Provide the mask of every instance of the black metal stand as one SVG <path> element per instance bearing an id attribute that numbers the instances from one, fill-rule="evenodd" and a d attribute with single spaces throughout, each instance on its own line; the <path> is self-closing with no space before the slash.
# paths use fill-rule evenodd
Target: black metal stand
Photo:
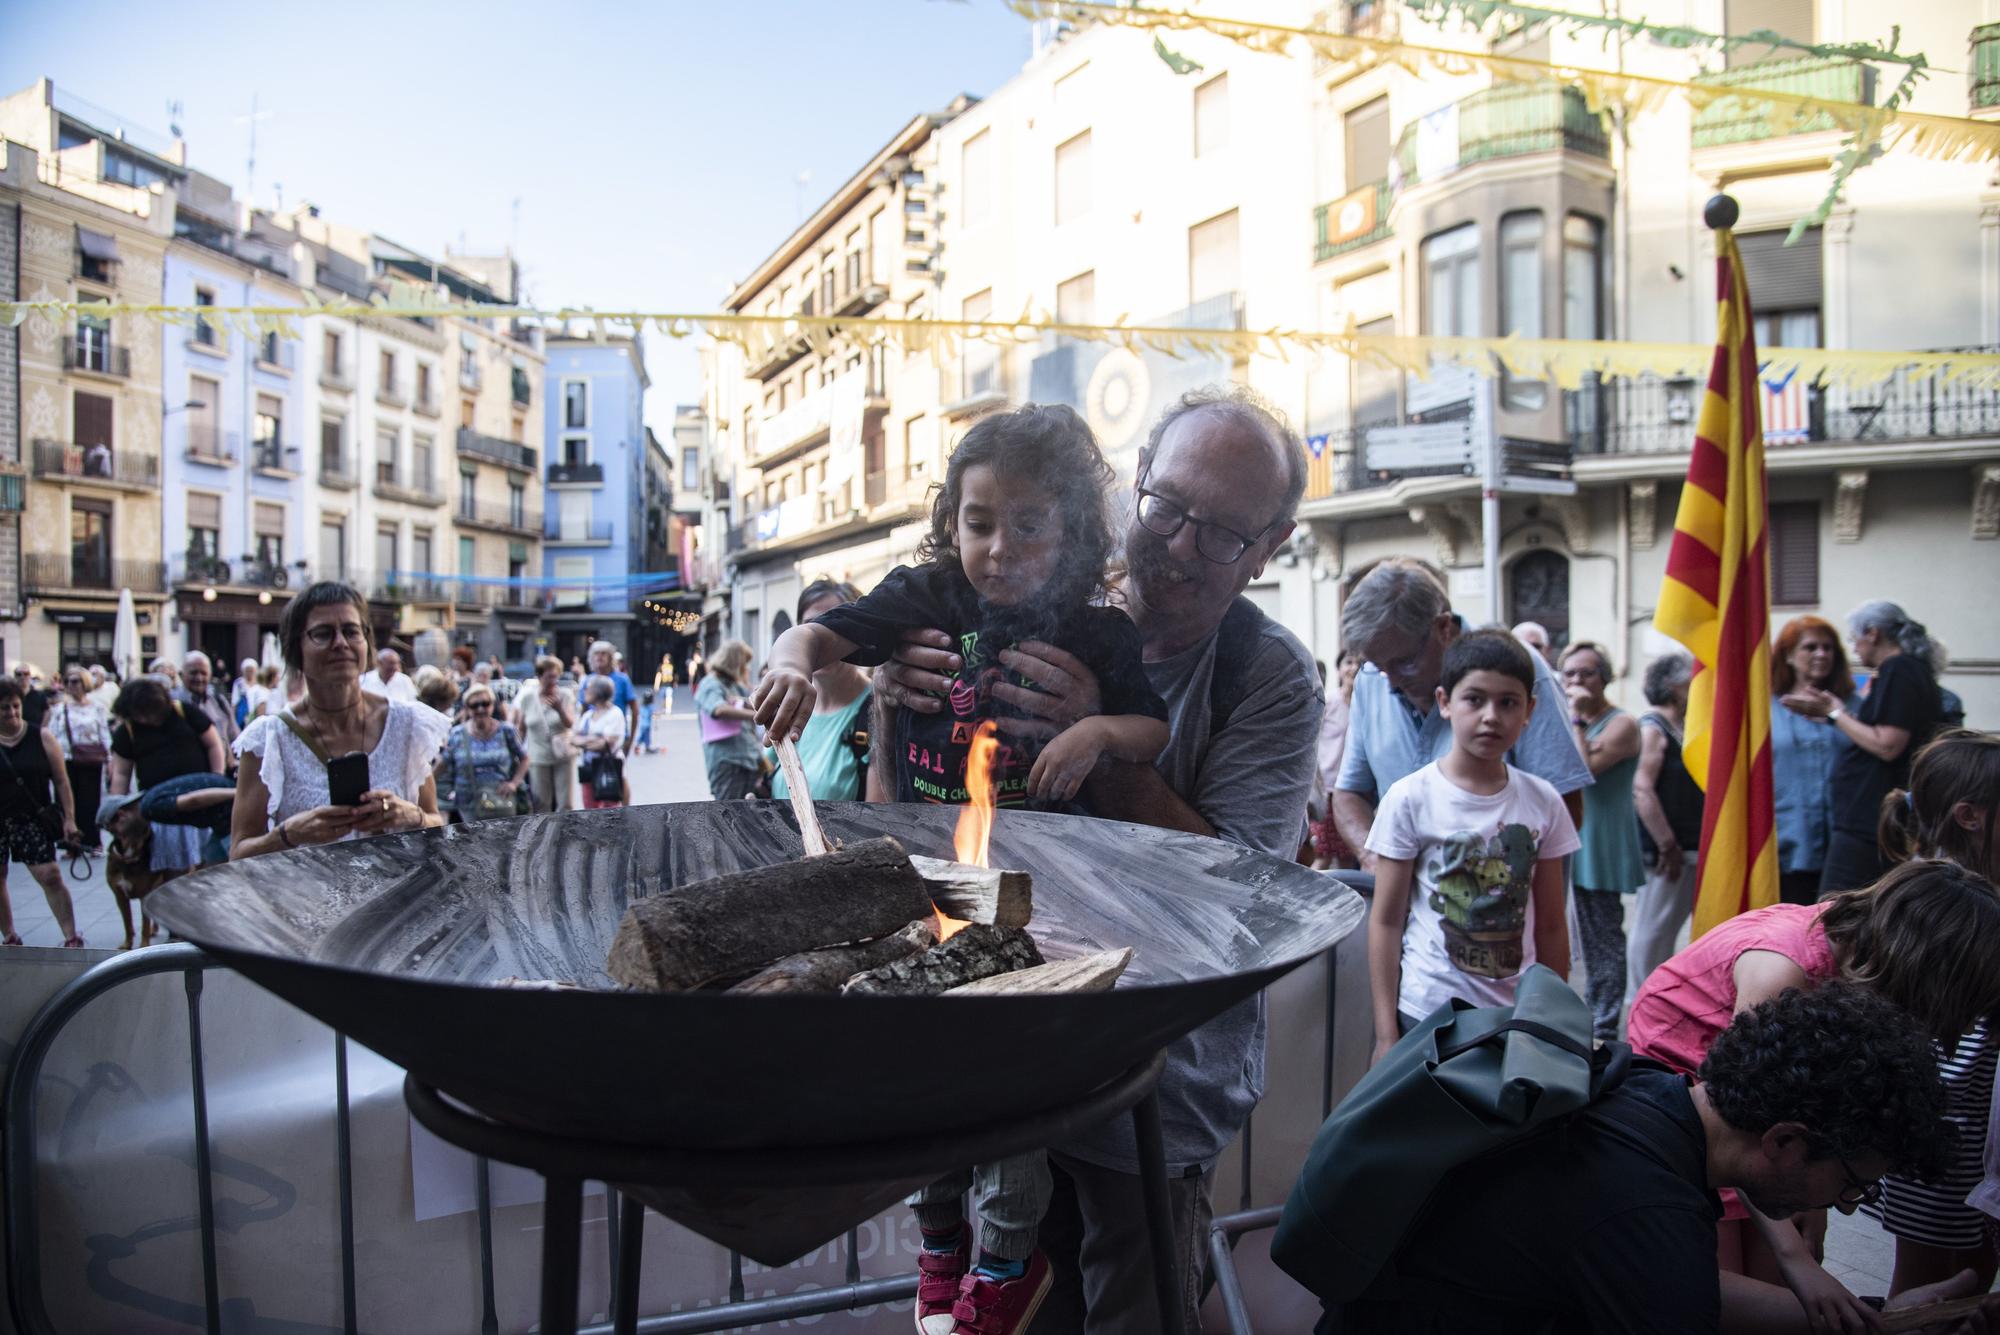
<path id="1" fill-rule="evenodd" d="M 682 1150 L 580 1140 L 515 1128 L 467 1111 L 409 1074 L 405 1080 L 405 1099 L 417 1120 L 442 1139 L 477 1155 L 531 1169 L 545 1179 L 540 1331 L 545 1335 L 574 1335 L 578 1326 L 582 1194 L 585 1181 L 663 1186 L 787 1187 L 806 1179 L 852 1183 L 893 1181 L 1047 1147 L 1128 1110 L 1134 1119 L 1162 1332 L 1178 1332 L 1180 1307 L 1156 1088 L 1165 1057 L 1159 1052 L 1074 1104 L 1011 1122 L 924 1141 L 744 1151 Z M 644 1207 L 627 1193 L 615 1192 L 613 1330 L 619 1335 L 636 1333 Z M 773 1299 L 731 1303 L 745 1327 L 782 1316 L 761 1309 Z"/>

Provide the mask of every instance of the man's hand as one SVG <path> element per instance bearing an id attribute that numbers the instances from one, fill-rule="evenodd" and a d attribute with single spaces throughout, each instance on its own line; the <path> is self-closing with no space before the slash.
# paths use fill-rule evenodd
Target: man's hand
<path id="1" fill-rule="evenodd" d="M 1659 847 L 1658 854 L 1658 869 L 1664 879 L 1677 882 L 1685 866 L 1685 851 L 1677 842 Z"/>
<path id="2" fill-rule="evenodd" d="M 1856 1335 L 1881 1329 L 1881 1317 L 1812 1259 L 1809 1253 L 1801 1251 L 1796 1257 L 1779 1256 L 1778 1261 L 1781 1277 L 1804 1309 L 1811 1328 L 1816 1332 L 1840 1332 L 1844 1335 Z M 1790 1223 L 1780 1223 L 1780 1227 L 1791 1228 Z"/>
<path id="3" fill-rule="evenodd" d="M 765 745 L 774 746 L 782 739 L 798 740 L 816 705 L 816 691 L 810 675 L 792 669 L 779 667 L 770 669 L 759 684 L 751 700 L 756 722 L 765 729 Z"/>
<path id="4" fill-rule="evenodd" d="M 1101 696 L 1097 678 L 1082 661 L 1066 651 L 1045 642 L 1029 640 L 1000 654 L 1001 665 L 1034 684 L 1027 688 L 1004 681 L 995 681 L 991 692 L 1000 701 L 1028 713 L 1029 718 L 1009 717 L 999 720 L 1001 731 L 1011 736 L 1037 739 L 1054 737 L 1082 719 L 1101 714 Z"/>
<path id="5" fill-rule="evenodd" d="M 884 703 L 925 714 L 938 713 L 944 706 L 943 696 L 952 683 L 948 673 L 956 673 L 962 666 L 962 658 L 952 650 L 953 639 L 943 630 L 926 628 L 906 631 L 895 656 L 874 670 L 872 686 Z"/>
<path id="6" fill-rule="evenodd" d="M 1043 748 L 1030 773 L 1028 791 L 1029 797 L 1065 801 L 1072 799 L 1096 766 L 1104 751 L 1104 740 L 1095 728 L 1087 725 L 1068 727 Z"/>

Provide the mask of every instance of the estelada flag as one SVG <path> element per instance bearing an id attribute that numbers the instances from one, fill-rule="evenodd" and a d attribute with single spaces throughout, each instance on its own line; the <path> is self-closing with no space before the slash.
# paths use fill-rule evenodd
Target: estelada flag
<path id="1" fill-rule="evenodd" d="M 1655 628 L 1684 645 L 1696 660 L 1684 728 L 1683 761 L 1706 792 L 1692 933 L 1697 935 L 1739 913 L 1778 902 L 1779 892 L 1770 734 L 1768 512 L 1757 359 L 1743 265 L 1730 229 L 1717 229 L 1718 336 L 1654 621 Z"/>

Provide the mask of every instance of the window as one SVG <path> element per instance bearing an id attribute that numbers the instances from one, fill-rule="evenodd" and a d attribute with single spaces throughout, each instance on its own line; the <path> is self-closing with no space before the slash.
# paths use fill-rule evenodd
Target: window
<path id="1" fill-rule="evenodd" d="M 108 373 L 113 369 L 110 339 L 111 331 L 109 320 L 100 316 L 79 314 L 75 338 L 77 366 L 81 369 Z"/>
<path id="2" fill-rule="evenodd" d="M 435 568 L 433 562 L 433 532 L 425 529 L 413 530 L 411 552 L 411 569 L 418 573 L 419 577 L 427 577 Z"/>
<path id="3" fill-rule="evenodd" d="M 1564 338 L 1592 341 L 1604 337 L 1602 237 L 1602 225 L 1596 218 L 1572 213 L 1565 219 L 1563 259 L 1564 304 Z"/>
<path id="4" fill-rule="evenodd" d="M 701 485 L 700 476 L 700 452 L 698 447 L 689 446 L 682 448 L 680 489 L 688 491 L 698 491 Z"/>
<path id="5" fill-rule="evenodd" d="M 1764 29 L 1807 44 L 1815 41 L 1815 0 L 1724 0 L 1724 31 L 1727 36 L 1746 36 Z M 1782 49 L 1775 50 L 1752 41 L 1725 52 L 1725 67 L 1734 68 L 1773 59 L 1793 59 L 1797 53 Z"/>
<path id="6" fill-rule="evenodd" d="M 754 656 L 761 659 L 763 655 L 763 648 L 761 644 L 761 611 L 756 609 L 749 609 L 743 613 L 743 631 L 745 642 L 752 648 Z"/>
<path id="7" fill-rule="evenodd" d="M 397 482 L 397 461 L 399 442 L 397 433 L 392 430 L 378 431 L 377 446 L 377 485 L 395 486 Z"/>
<path id="8" fill-rule="evenodd" d="M 71 502 L 71 533 L 72 583 L 83 587 L 100 588 L 109 587 L 112 570 L 111 555 L 112 506 L 110 502 L 74 497 Z"/>
<path id="9" fill-rule="evenodd" d="M 189 452 L 220 459 L 223 455 L 223 446 L 218 427 L 218 410 L 221 392 L 221 382 L 208 378 L 190 375 L 185 402 L 193 406 L 187 408 L 187 439 Z"/>
<path id="10" fill-rule="evenodd" d="M 1772 603 L 1782 606 L 1816 606 L 1820 601 L 1819 580 L 1818 505 L 1813 502 L 1772 502 L 1769 507 Z"/>
<path id="11" fill-rule="evenodd" d="M 1228 143 L 1230 129 L 1228 91 L 1228 76 L 1224 72 L 1196 87 L 1193 102 L 1193 155 L 1197 158 L 1214 155 Z"/>
<path id="12" fill-rule="evenodd" d="M 412 451 L 411 488 L 429 493 L 434 489 L 434 440 L 429 436 L 413 435 Z"/>
<path id="13" fill-rule="evenodd" d="M 72 411 L 74 443 L 81 446 L 103 445 L 108 448 L 114 445 L 114 401 L 111 397 L 79 391 L 72 391 Z M 87 458 L 85 469 L 87 475 L 108 476 L 108 466 L 102 470 L 93 470 Z"/>
<path id="14" fill-rule="evenodd" d="M 1398 399 L 1401 373 L 1357 358 L 1350 360 L 1350 397 L 1352 426 L 1361 427 L 1399 422 Z M 1357 333 L 1366 336 L 1392 336 L 1396 330 L 1394 318 L 1384 317 L 1357 326 Z"/>
<path id="15" fill-rule="evenodd" d="M 261 393 L 256 396 L 255 434 L 259 468 L 282 468 L 284 464 L 281 423 L 283 404 L 279 397 Z"/>
<path id="16" fill-rule="evenodd" d="M 473 503 L 478 493 L 479 471 L 475 468 L 460 469 L 458 476 L 458 512 L 463 515 L 470 515 L 473 511 Z"/>
<path id="17" fill-rule="evenodd" d="M 397 386 L 396 355 L 393 351 L 385 349 L 380 351 L 378 372 L 382 391 L 389 394 L 395 394 Z"/>
<path id="18" fill-rule="evenodd" d="M 346 474 L 344 455 L 344 423 L 342 419 L 322 419 L 320 438 L 320 469 L 323 474 L 341 476 Z"/>
<path id="19" fill-rule="evenodd" d="M 65 625 L 60 628 L 60 643 L 59 658 L 60 662 L 105 663 L 113 660 L 115 628 L 107 626 L 81 626 Z"/>
<path id="20" fill-rule="evenodd" d="M 558 587 L 554 593 L 553 602 L 556 608 L 588 608 L 590 603 L 589 583 L 594 572 L 590 556 L 578 557 L 558 557 L 553 561 L 554 577 L 559 583 L 578 587 Z"/>
<path id="21" fill-rule="evenodd" d="M 1810 228 L 1794 246 L 1784 246 L 1784 230 L 1740 233 L 1737 237 L 1752 309 L 1757 318 L 1756 336 L 1761 346 L 1816 346 L 1819 335 L 1819 315 L 1823 305 L 1822 228 Z"/>
<path id="22" fill-rule="evenodd" d="M 457 570 L 461 576 L 470 576 L 476 574 L 476 540 L 470 536 L 460 536 L 458 540 L 458 553 Z"/>
<path id="23" fill-rule="evenodd" d="M 1000 349 L 993 345 L 968 339 L 962 345 L 962 372 L 961 397 L 967 399 L 982 395 L 1001 392 L 1000 373 Z M 988 288 L 967 297 L 962 303 L 961 318 L 966 321 L 984 321 L 991 317 L 993 304 L 992 291 Z"/>
<path id="24" fill-rule="evenodd" d="M 189 578 L 206 577 L 210 573 L 205 567 L 220 556 L 220 535 L 223 498 L 218 493 L 188 492 L 186 504 L 188 534 L 186 548 Z"/>
<path id="25" fill-rule="evenodd" d="M 394 524 L 378 525 L 376 537 L 376 563 L 379 575 L 385 584 L 393 583 L 391 572 L 398 570 L 398 529 Z"/>
<path id="26" fill-rule="evenodd" d="M 200 345 L 211 347 L 217 345 L 218 337 L 214 326 L 207 317 L 197 317 L 191 341 Z M 194 305 L 213 308 L 217 303 L 215 289 L 197 285 L 194 291 Z"/>
<path id="27" fill-rule="evenodd" d="M 1054 223 L 1059 226 L 1089 214 L 1092 205 L 1091 156 L 1091 132 L 1086 130 L 1056 147 L 1055 153 L 1054 190 Z"/>
<path id="28" fill-rule="evenodd" d="M 1363 186 L 1388 179 L 1390 158 L 1389 105 L 1387 97 L 1379 97 L 1347 113 L 1343 121 L 1345 153 L 1345 186 L 1349 193 Z"/>
<path id="29" fill-rule="evenodd" d="M 1057 285 L 1056 317 L 1059 324 L 1092 324 L 1095 320 L 1094 285 L 1094 269 L 1075 276 Z"/>
<path id="30" fill-rule="evenodd" d="M 475 428 L 476 412 L 476 401 L 471 399 L 461 399 L 461 419 L 460 426 L 464 429 L 471 430 Z"/>
<path id="31" fill-rule="evenodd" d="M 580 467 L 588 463 L 588 437 L 580 436 L 569 436 L 562 439 L 563 462 L 566 467 Z"/>
<path id="32" fill-rule="evenodd" d="M 525 528 L 525 487 L 517 482 L 509 482 L 508 523 L 515 528 Z"/>
<path id="33" fill-rule="evenodd" d="M 1199 303 L 1212 297 L 1233 294 L 1240 290 L 1240 270 L 1237 211 L 1232 210 L 1190 228 L 1188 235 L 1189 304 Z"/>
<path id="34" fill-rule="evenodd" d="M 282 366 L 281 339 L 276 331 L 269 331 L 264 334 L 259 347 L 258 358 L 268 366 Z"/>
<path id="35" fill-rule="evenodd" d="M 79 227 L 77 231 L 78 255 L 78 276 L 87 281 L 108 285 L 114 282 L 114 267 L 118 261 L 115 237 Z"/>
<path id="36" fill-rule="evenodd" d="M 285 509 L 280 503 L 256 502 L 253 509 L 253 522 L 256 562 L 267 571 L 284 566 Z"/>
<path id="37" fill-rule="evenodd" d="M 343 376 L 343 339 L 339 332 L 332 330 L 324 330 L 322 337 L 322 356 L 324 374 L 338 378 Z"/>
<path id="38" fill-rule="evenodd" d="M 116 150 L 107 145 L 104 154 L 103 178 L 107 181 L 122 184 L 140 189 L 148 189 L 153 185 L 163 183 L 166 179 L 161 172 L 137 158 Z"/>
<path id="39" fill-rule="evenodd" d="M 345 536 L 345 521 L 337 517 L 323 517 L 320 523 L 319 542 L 320 570 L 316 573 L 320 579 L 345 579 L 347 562 Z"/>
<path id="40" fill-rule="evenodd" d="M 432 367 L 426 363 L 418 363 L 416 367 L 416 399 L 421 404 L 429 404 L 433 402 L 433 376 Z"/>
<path id="41" fill-rule="evenodd" d="M 1499 332 L 1533 340 L 1543 336 L 1541 243 L 1543 234 L 1542 215 L 1536 211 L 1510 213 L 1501 219 L 1499 265 L 1501 325 Z M 1502 406 L 1512 410 L 1533 411 L 1543 408 L 1547 400 L 1546 384 L 1503 373 L 1500 392 Z"/>
<path id="42" fill-rule="evenodd" d="M 1478 226 L 1469 224 L 1429 237 L 1420 247 L 1423 276 L 1423 317 L 1425 334 L 1455 336 L 1478 336 L 1480 323 L 1479 295 Z"/>
<path id="43" fill-rule="evenodd" d="M 924 418 L 920 415 L 907 418 L 903 425 L 903 442 L 906 479 L 918 478 L 924 474 L 927 464 L 921 440 L 921 429 Z"/>
<path id="44" fill-rule="evenodd" d="M 580 380 L 567 380 L 563 382 L 564 427 L 569 428 L 588 428 L 588 383 Z"/>
<path id="45" fill-rule="evenodd" d="M 586 491 L 566 491 L 559 494 L 559 530 L 563 538 L 570 541 L 582 541 L 590 536 L 592 509 L 591 494 Z"/>

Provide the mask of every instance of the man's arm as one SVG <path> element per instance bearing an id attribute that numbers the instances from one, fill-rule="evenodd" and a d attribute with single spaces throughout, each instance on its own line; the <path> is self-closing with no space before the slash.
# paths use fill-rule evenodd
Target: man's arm
<path id="1" fill-rule="evenodd" d="M 1174 792 L 1151 764 L 1116 763 L 1092 780 L 1090 787 L 1092 802 L 1101 816 L 1215 838 L 1217 831 L 1198 810 Z"/>
<path id="2" fill-rule="evenodd" d="M 1666 737 L 1659 728 L 1642 727 L 1640 756 L 1633 783 L 1634 806 L 1639 820 L 1657 848 L 1661 873 L 1670 879 L 1678 877 L 1683 862 L 1683 851 L 1674 835 L 1658 796 L 1658 786 L 1666 755 Z"/>
<path id="3" fill-rule="evenodd" d="M 1332 812 L 1336 827 L 1346 844 L 1357 852 L 1362 871 L 1377 871 L 1377 856 L 1365 848 L 1366 840 L 1374 821 L 1375 807 L 1366 795 L 1345 789 L 1336 789 L 1332 794 Z"/>

